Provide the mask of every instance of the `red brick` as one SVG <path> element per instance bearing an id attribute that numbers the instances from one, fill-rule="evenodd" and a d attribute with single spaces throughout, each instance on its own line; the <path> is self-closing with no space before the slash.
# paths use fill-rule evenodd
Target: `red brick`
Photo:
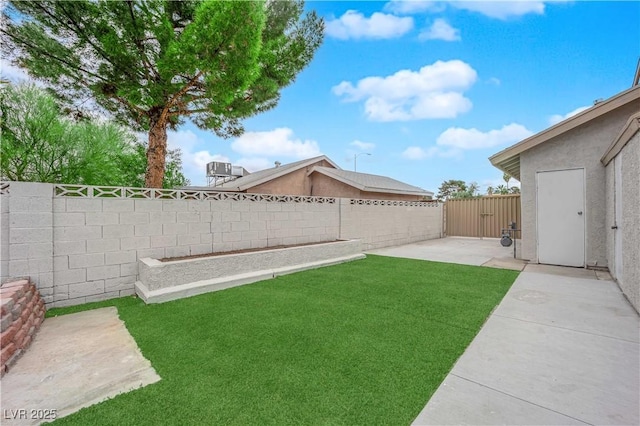
<path id="1" fill-rule="evenodd" d="M 22 346 L 18 343 L 20 343 L 24 340 L 27 335 L 27 331 L 29 331 L 22 328 L 15 334 L 14 341 L 18 347 L 18 348 L 22 348 Z"/>
<path id="2" fill-rule="evenodd" d="M 35 334 L 36 328 L 33 324 L 29 329 L 27 335 L 29 336 L 33 336 Z"/>
<path id="3" fill-rule="evenodd" d="M 44 316 L 39 316 L 36 320 L 35 325 L 37 330 L 40 327 L 44 320 Z"/>
<path id="4" fill-rule="evenodd" d="M 26 290 L 25 297 L 27 302 L 31 302 L 33 298 L 34 294 L 34 292 L 30 290 L 28 290 L 27 292 Z"/>
<path id="5" fill-rule="evenodd" d="M 9 288 L 7 289 L 0 289 L 0 299 L 12 299 L 16 302 L 21 296 L 22 298 L 22 294 L 19 288 Z"/>
<path id="6" fill-rule="evenodd" d="M 30 344 L 32 341 L 32 336 L 28 335 L 27 336 L 24 340 L 20 346 L 23 350 L 28 348 Z"/>
<path id="7" fill-rule="evenodd" d="M 14 343 L 10 343 L 10 344 L 4 347 L 0 350 L 0 364 L 4 365 L 9 358 L 11 358 L 11 357 L 16 350 L 16 346 Z"/>
<path id="8" fill-rule="evenodd" d="M 26 305 L 21 314 L 21 317 L 24 323 L 25 323 L 29 320 L 28 319 L 32 312 L 32 310 L 27 309 Z"/>
<path id="9" fill-rule="evenodd" d="M 0 315 L 4 316 L 5 314 L 10 313 L 15 303 L 13 299 L 9 298 L 4 299 L 4 297 L 0 302 Z"/>
<path id="10" fill-rule="evenodd" d="M 10 314 L 6 314 L 0 318 L 0 332 L 3 332 L 9 328 L 10 328 L 14 321 L 13 320 L 13 316 Z"/>
<path id="11" fill-rule="evenodd" d="M 2 288 L 20 287 L 29 285 L 29 281 L 25 279 L 21 280 L 20 280 L 9 282 L 2 284 Z"/>
<path id="12" fill-rule="evenodd" d="M 0 334 L 0 347 L 4 347 L 13 341 L 15 334 L 19 331 L 20 327 L 15 323 L 8 328 L 8 329 L 1 333 Z"/>
<path id="13" fill-rule="evenodd" d="M 30 312 L 33 312 L 35 308 L 36 304 L 35 305 L 35 300 L 32 300 L 26 304 L 25 309 L 26 310 Z"/>

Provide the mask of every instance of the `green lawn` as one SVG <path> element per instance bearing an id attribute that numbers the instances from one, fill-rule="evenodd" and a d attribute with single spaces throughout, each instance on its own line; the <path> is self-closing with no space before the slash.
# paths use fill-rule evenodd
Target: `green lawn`
<path id="1" fill-rule="evenodd" d="M 163 380 L 157 383 L 85 409 L 55 423 L 85 425 L 200 424 L 408 424 L 415 418 L 518 275 L 513 271 L 369 255 L 365 260 L 293 274 L 262 282 L 163 304 L 147 306 L 133 297 L 49 311 L 50 316 L 103 306 L 116 306 L 129 331 Z"/>

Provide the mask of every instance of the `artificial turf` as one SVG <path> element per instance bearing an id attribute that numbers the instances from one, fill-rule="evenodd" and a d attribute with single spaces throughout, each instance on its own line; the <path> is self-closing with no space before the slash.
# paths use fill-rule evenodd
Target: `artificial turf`
<path id="1" fill-rule="evenodd" d="M 262 282 L 157 305 L 147 305 L 132 297 L 49 311 L 48 317 L 103 306 L 116 306 L 129 331 L 162 379 L 158 383 L 121 395 L 58 420 L 56 424 L 98 425 L 223 424 L 409 424 L 418 414 L 516 278 L 518 273 L 513 271 L 370 255 L 364 260 L 293 274 Z"/>

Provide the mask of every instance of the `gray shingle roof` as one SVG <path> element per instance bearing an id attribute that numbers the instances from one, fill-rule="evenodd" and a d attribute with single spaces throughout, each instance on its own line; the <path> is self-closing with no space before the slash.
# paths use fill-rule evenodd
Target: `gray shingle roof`
<path id="1" fill-rule="evenodd" d="M 215 187 L 215 188 L 230 191 L 239 190 L 241 191 L 277 177 L 314 163 L 318 162 L 324 159 L 333 164 L 333 162 L 325 156 L 320 156 L 282 165 L 278 167 L 275 167 L 258 171 L 231 181 L 229 181 Z"/>
<path id="2" fill-rule="evenodd" d="M 387 192 L 414 195 L 429 196 L 433 196 L 433 192 L 427 191 L 421 188 L 384 176 L 341 170 L 325 167 L 315 166 L 313 170 L 343 182 L 344 183 L 358 188 L 363 191 L 370 192 Z"/>

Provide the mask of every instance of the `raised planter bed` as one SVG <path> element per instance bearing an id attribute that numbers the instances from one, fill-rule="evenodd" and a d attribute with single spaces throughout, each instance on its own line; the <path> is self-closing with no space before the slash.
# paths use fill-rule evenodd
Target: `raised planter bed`
<path id="1" fill-rule="evenodd" d="M 272 278 L 290 273 L 361 259 L 366 256 L 362 253 L 360 239 L 277 249 L 266 249 L 261 251 L 204 257 L 171 261 L 161 261 L 157 259 L 145 258 L 139 260 L 139 280 L 135 285 L 136 293 L 147 303 L 158 303 L 196 295 Z"/>

